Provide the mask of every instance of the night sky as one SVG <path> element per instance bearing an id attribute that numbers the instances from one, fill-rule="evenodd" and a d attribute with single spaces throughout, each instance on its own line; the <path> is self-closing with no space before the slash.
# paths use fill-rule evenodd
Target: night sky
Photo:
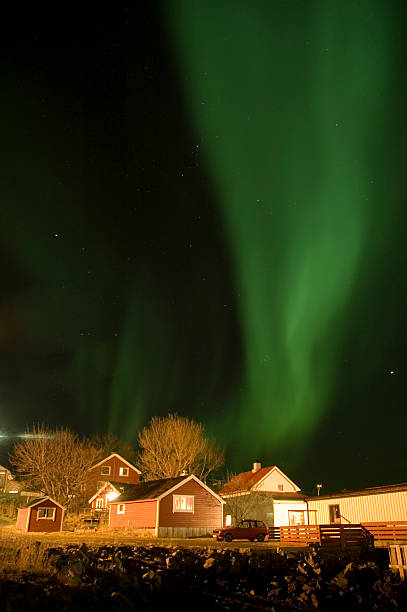
<path id="1" fill-rule="evenodd" d="M 137 2 L 133 8 L 114 7 L 9 7 L 2 17 L 1 52 L 2 135 L 0 234 L 0 430 L 15 434 L 36 423 L 69 427 L 82 434 L 110 431 L 133 443 L 149 418 L 173 412 L 201 421 L 226 451 L 229 471 L 249 470 L 254 460 L 279 467 L 309 494 L 320 481 L 324 492 L 406 481 L 406 202 L 406 39 L 404 2 L 393 0 L 307 0 L 169 0 L 165 2 Z M 6 442 L 0 448 L 0 463 L 6 461 Z"/>

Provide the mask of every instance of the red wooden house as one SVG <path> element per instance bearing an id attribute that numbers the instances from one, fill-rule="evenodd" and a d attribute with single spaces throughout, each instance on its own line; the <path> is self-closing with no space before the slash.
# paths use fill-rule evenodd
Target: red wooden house
<path id="1" fill-rule="evenodd" d="M 64 512 L 64 507 L 60 504 L 48 496 L 44 496 L 33 500 L 25 505 L 19 508 L 16 527 L 19 530 L 30 532 L 50 532 L 61 531 Z"/>
<path id="2" fill-rule="evenodd" d="M 223 500 L 206 485 L 195 476 L 191 475 L 182 477 L 143 482 L 133 487 L 129 487 L 121 496 L 110 502 L 109 523 L 109 528 L 131 528 L 133 532 L 153 535 L 161 537 L 186 537 L 202 535 L 211 533 L 213 529 L 221 527 L 223 522 Z"/>
<path id="3" fill-rule="evenodd" d="M 112 454 L 100 461 L 89 470 L 85 488 L 85 496 L 87 500 L 91 499 L 100 489 L 110 482 L 126 484 L 138 484 L 141 472 L 133 465 L 117 453 Z"/>

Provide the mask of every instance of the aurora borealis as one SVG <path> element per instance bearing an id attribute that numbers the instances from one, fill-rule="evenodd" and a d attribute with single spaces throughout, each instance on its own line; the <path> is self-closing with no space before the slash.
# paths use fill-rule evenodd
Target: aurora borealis
<path id="1" fill-rule="evenodd" d="M 322 2 L 170 0 L 159 5 L 83 16 L 80 24 L 74 12 L 53 30 L 51 15 L 9 13 L 9 34 L 3 42 L 2 76 L 4 135 L 0 246 L 3 287 L 0 304 L 0 416 L 5 429 L 15 431 L 37 421 L 70 426 L 81 433 L 109 430 L 133 442 L 148 418 L 172 411 L 200 420 L 227 450 L 229 470 L 246 470 L 254 459 L 279 466 L 309 492 L 318 479 L 332 489 L 405 481 L 405 317 L 404 172 L 406 87 L 404 82 L 405 36 L 401 1 Z"/>

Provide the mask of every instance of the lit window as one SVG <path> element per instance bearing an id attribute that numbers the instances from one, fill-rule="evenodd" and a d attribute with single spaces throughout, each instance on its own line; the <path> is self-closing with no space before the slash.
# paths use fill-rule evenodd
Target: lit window
<path id="1" fill-rule="evenodd" d="M 281 491 L 285 490 L 284 489 L 284 485 L 283 484 L 279 484 L 278 486 L 278 490 Z"/>
<path id="2" fill-rule="evenodd" d="M 55 508 L 47 507 L 39 507 L 37 513 L 37 518 L 40 519 L 47 519 L 54 520 L 55 518 L 55 513 L 56 509 Z"/>
<path id="3" fill-rule="evenodd" d="M 125 504 L 118 504 L 117 509 L 117 514 L 124 514 L 125 512 Z"/>
<path id="4" fill-rule="evenodd" d="M 101 474 L 107 476 L 105 475 L 110 475 L 111 471 L 111 467 L 109 466 L 102 466 L 101 469 Z"/>
<path id="5" fill-rule="evenodd" d="M 103 498 L 98 498 L 96 501 L 96 508 L 99 509 L 103 509 L 104 507 Z"/>
<path id="6" fill-rule="evenodd" d="M 305 518 L 304 516 L 305 512 L 301 510 L 288 510 L 289 525 L 304 525 L 305 523 Z"/>
<path id="7" fill-rule="evenodd" d="M 232 515 L 228 514 L 225 517 L 225 524 L 226 528 L 227 526 L 231 526 L 232 522 Z"/>
<path id="8" fill-rule="evenodd" d="M 119 475 L 122 476 L 128 476 L 129 472 L 129 468 L 127 467 L 120 467 L 119 471 Z"/>
<path id="9" fill-rule="evenodd" d="M 187 512 L 194 513 L 194 496 L 190 495 L 173 495 L 173 512 Z"/>

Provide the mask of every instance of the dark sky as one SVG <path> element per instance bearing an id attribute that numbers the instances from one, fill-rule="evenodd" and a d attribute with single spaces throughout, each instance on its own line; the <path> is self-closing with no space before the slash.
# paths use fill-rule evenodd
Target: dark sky
<path id="1" fill-rule="evenodd" d="M 277 465 L 309 493 L 318 481 L 326 491 L 406 481 L 406 329 L 405 168 L 406 48 L 402 2 L 330 3 L 314 1 L 307 3 L 176 0 L 165 3 L 139 2 L 134 8 L 59 8 L 53 13 L 37 5 L 23 11 L 9 7 L 2 20 L 1 51 L 2 131 L 0 247 L 0 429 L 15 434 L 37 422 L 69 427 L 82 434 L 111 431 L 135 444 L 138 430 L 153 416 L 175 412 L 199 420 L 227 451 L 229 471 L 246 470 L 254 460 Z"/>

